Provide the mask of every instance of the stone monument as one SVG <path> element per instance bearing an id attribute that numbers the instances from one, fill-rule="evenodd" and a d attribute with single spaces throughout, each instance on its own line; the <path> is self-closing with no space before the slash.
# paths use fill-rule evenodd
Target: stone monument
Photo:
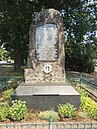
<path id="1" fill-rule="evenodd" d="M 29 34 L 29 50 L 27 62 L 27 68 L 26 68 L 24 73 L 25 77 L 25 82 L 19 85 L 12 96 L 12 99 L 21 99 L 26 100 L 28 108 L 34 108 L 43 110 L 47 110 L 58 106 L 58 104 L 63 103 L 70 103 L 74 104 L 77 108 L 79 108 L 80 102 L 80 96 L 76 91 L 70 84 L 66 83 L 65 70 L 65 65 L 64 67 L 65 62 L 64 43 L 63 18 L 62 20 L 62 18 L 59 11 L 52 9 L 48 9 L 44 10 L 40 11 L 42 12 L 35 13 L 35 14 L 32 19 L 33 19 L 30 27 Z"/>

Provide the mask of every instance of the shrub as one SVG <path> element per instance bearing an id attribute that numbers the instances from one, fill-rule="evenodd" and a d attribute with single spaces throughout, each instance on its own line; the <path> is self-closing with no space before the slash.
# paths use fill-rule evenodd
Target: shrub
<path id="1" fill-rule="evenodd" d="M 96 119 L 97 121 L 97 103 L 95 101 L 88 97 L 82 96 L 81 97 L 81 110 L 86 113 L 92 118 Z"/>
<path id="2" fill-rule="evenodd" d="M 46 120 L 50 120 L 49 119 L 51 116 L 54 121 L 59 119 L 59 117 L 58 113 L 52 110 L 47 110 L 49 111 L 44 111 L 39 113 L 39 118 Z"/>
<path id="3" fill-rule="evenodd" d="M 83 112 L 83 114 L 86 114 L 87 116 L 97 120 L 97 103 L 89 97 L 88 98 L 88 94 L 84 89 L 78 88 L 77 87 L 77 91 L 80 93 L 81 97 L 81 102 L 80 107 Z"/>
<path id="4" fill-rule="evenodd" d="M 6 92 L 5 90 L 5 97 L 3 97 L 7 100 L 10 100 L 11 96 L 11 95 L 14 91 L 12 87 L 10 90 L 9 88 Z"/>
<path id="5" fill-rule="evenodd" d="M 73 107 L 75 106 L 69 103 L 65 103 L 67 104 L 59 104 L 58 109 L 59 117 L 60 115 L 61 119 L 65 118 L 69 118 L 72 117 L 73 114 L 76 108 Z"/>
<path id="6" fill-rule="evenodd" d="M 0 108 L 4 106 L 7 106 L 8 108 L 8 102 L 4 101 L 2 102 L 1 100 L 0 104 Z"/>
<path id="7" fill-rule="evenodd" d="M 9 106 L 8 108 L 5 104 L 4 106 L 1 106 L 0 109 L 0 121 L 5 121 L 8 116 L 9 112 Z"/>
<path id="8" fill-rule="evenodd" d="M 78 86 L 77 90 L 81 96 L 83 96 L 87 97 L 88 95 L 88 93 L 83 89 L 79 87 Z"/>
<path id="9" fill-rule="evenodd" d="M 27 112 L 27 108 L 26 103 L 25 101 L 18 100 L 20 101 L 17 100 L 13 100 L 15 101 L 12 101 L 12 107 L 10 109 L 10 113 L 9 111 L 10 115 L 10 118 L 15 121 L 16 120 L 20 120 L 24 119 L 25 116 Z"/>

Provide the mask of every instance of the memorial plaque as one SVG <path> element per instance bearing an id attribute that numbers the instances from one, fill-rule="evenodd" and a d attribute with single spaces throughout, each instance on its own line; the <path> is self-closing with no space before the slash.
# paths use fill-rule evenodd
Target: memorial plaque
<path id="1" fill-rule="evenodd" d="M 58 44 L 57 46 L 58 38 L 58 29 L 55 24 L 46 24 L 42 26 L 36 28 L 36 57 L 38 61 L 56 61 L 56 60 L 58 56 L 58 52 L 57 54 L 58 50 Z"/>

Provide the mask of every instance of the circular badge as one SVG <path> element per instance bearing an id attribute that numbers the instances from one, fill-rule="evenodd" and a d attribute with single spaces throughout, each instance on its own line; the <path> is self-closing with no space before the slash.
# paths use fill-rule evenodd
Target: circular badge
<path id="1" fill-rule="evenodd" d="M 43 71 L 46 73 L 50 73 L 52 70 L 52 65 L 48 64 L 45 64 L 43 68 Z"/>

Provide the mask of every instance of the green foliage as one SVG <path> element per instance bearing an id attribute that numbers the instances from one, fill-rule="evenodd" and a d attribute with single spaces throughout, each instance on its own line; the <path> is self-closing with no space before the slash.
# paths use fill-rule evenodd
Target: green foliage
<path id="1" fill-rule="evenodd" d="M 9 114 L 9 106 L 8 108 L 5 104 L 4 106 L 1 106 L 0 109 L 0 121 L 5 121 L 7 118 Z"/>
<path id="2" fill-rule="evenodd" d="M 4 65 L 6 66 L 1 69 L 0 70 L 0 76 L 8 76 L 9 79 L 9 76 L 13 76 L 14 78 L 18 77 L 22 78 L 20 77 L 23 77 L 23 70 L 19 71 L 20 72 L 15 72 L 13 66 L 14 65 Z M 8 66 L 9 66 L 9 67 L 8 68 Z"/>
<path id="3" fill-rule="evenodd" d="M 84 97 L 88 96 L 88 93 L 83 89 L 79 87 L 76 88 L 79 93 L 81 96 L 86 96 Z"/>
<path id="4" fill-rule="evenodd" d="M 49 119 L 51 116 L 54 121 L 59 119 L 58 113 L 52 110 L 47 110 L 49 111 L 44 111 L 39 113 L 39 118 L 46 120 L 50 120 Z"/>
<path id="5" fill-rule="evenodd" d="M 5 91 L 5 100 L 10 100 L 11 96 L 11 95 L 14 91 L 14 89 L 12 88 Z"/>
<path id="6" fill-rule="evenodd" d="M 5 60 L 6 62 L 10 57 L 10 52 L 9 52 L 2 48 L 0 48 L 0 60 L 3 61 Z"/>
<path id="7" fill-rule="evenodd" d="M 83 113 L 83 114 L 87 114 L 86 115 L 86 117 L 90 117 L 97 120 L 97 103 L 89 97 L 88 96 L 87 92 L 83 89 L 79 88 L 77 88 L 77 91 L 80 93 L 81 97 L 81 102 L 80 107 Z M 84 115 L 84 116 L 85 116 L 85 115 Z"/>
<path id="8" fill-rule="evenodd" d="M 69 70 L 67 69 L 74 71 L 89 72 L 93 72 L 93 65 L 92 61 L 95 57 L 96 59 L 97 43 L 97 37 L 95 42 L 92 32 L 93 33 L 96 29 L 96 13 L 97 11 L 96 4 L 92 5 L 88 5 L 86 0 L 78 2 L 80 1 L 78 0 L 70 2 L 70 5 L 64 7 L 65 11 L 64 19 L 65 30 L 66 34 L 65 43 L 66 63 L 66 69 Z M 91 40 L 92 38 L 92 43 L 90 42 Z M 87 38 L 84 37 L 87 35 Z M 94 15 L 91 14 L 93 13 Z M 92 25 L 94 26 L 91 26 Z"/>
<path id="9" fill-rule="evenodd" d="M 97 103 L 95 101 L 88 97 L 82 96 L 81 97 L 81 110 L 86 113 L 92 118 L 96 119 L 97 121 Z"/>
<path id="10" fill-rule="evenodd" d="M 14 89 L 23 81 L 23 77 L 19 76 L 21 77 L 17 77 L 14 76 L 10 77 L 11 78 L 7 81 L 6 88 L 8 88 L 13 87 Z"/>
<path id="11" fill-rule="evenodd" d="M 73 107 L 75 106 L 69 103 L 65 103 L 67 104 L 59 104 L 58 108 L 58 112 L 62 120 L 64 118 L 68 118 L 72 117 L 73 114 L 76 109 L 76 108 Z"/>
<path id="12" fill-rule="evenodd" d="M 76 44 L 72 42 L 67 42 L 65 43 L 66 57 L 66 67 L 67 71 L 69 69 L 73 71 L 88 72 L 93 72 L 94 68 L 93 70 L 93 63 L 92 61 L 95 57 L 96 59 L 96 52 L 94 47 L 95 43 L 95 42 L 92 44 L 87 43 L 89 44 L 82 44 L 84 43 L 78 44 L 80 43 Z"/>
<path id="13" fill-rule="evenodd" d="M 10 2 L 6 0 L 5 1 L 1 0 L 0 3 L 0 9 L 1 7 L 0 13 L 3 15 L 0 15 L 0 30 L 1 28 L 0 35 L 0 43 L 2 43 L 2 44 L 6 42 L 6 44 L 4 46 L 7 50 L 11 52 L 12 59 L 13 57 L 15 62 L 14 66 L 14 70 L 19 70 L 21 65 L 23 64 L 26 59 L 28 51 L 28 44 L 29 34 L 28 35 L 29 27 L 30 26 L 33 12 L 38 12 L 36 11 L 41 10 L 41 5 L 37 6 L 37 2 L 35 1 L 32 2 L 28 0 L 29 1 L 10 1 Z M 14 28 L 12 27 L 13 25 L 14 27 Z"/>
<path id="14" fill-rule="evenodd" d="M 12 101 L 12 107 L 10 109 L 10 113 L 9 111 L 10 117 L 11 119 L 15 121 L 17 120 L 18 121 L 24 119 L 27 112 L 27 108 L 26 103 L 25 101 L 18 100 L 20 101 L 16 100 L 13 100 L 15 101 Z"/>
<path id="15" fill-rule="evenodd" d="M 10 51 L 12 56 L 15 57 L 15 64 L 20 64 L 19 67 L 21 65 L 21 61 L 27 60 L 26 59 L 28 48 L 28 33 L 29 27 L 31 23 L 32 15 L 34 12 L 38 12 L 42 9 L 54 8 L 60 11 L 64 11 L 63 19 L 64 25 L 64 31 L 67 35 L 65 36 L 67 40 L 65 44 L 66 60 L 66 68 L 70 68 L 74 70 L 86 71 L 90 71 L 92 69 L 91 66 L 92 65 L 91 60 L 94 58 L 95 54 L 95 50 L 91 44 L 86 45 L 86 44 L 81 42 L 84 40 L 84 35 L 89 34 L 89 39 L 90 37 L 90 33 L 96 30 L 96 13 L 97 11 L 96 4 L 88 6 L 87 1 L 88 0 L 81 0 L 83 1 L 76 0 L 74 1 L 70 0 L 68 3 L 68 0 L 64 1 L 54 0 L 48 0 L 50 1 L 44 0 L 36 0 L 20 1 L 16 1 L 0 0 L 0 11 L 2 15 L 0 15 L 0 30 L 1 28 L 0 35 L 0 44 L 6 43 L 5 48 L 9 51 Z M 97 46 L 96 48 L 95 46 L 96 50 L 97 52 Z"/>
<path id="16" fill-rule="evenodd" d="M 8 108 L 8 102 L 6 101 L 2 101 L 4 102 L 0 102 L 0 108 L 4 106 L 7 106 Z"/>

